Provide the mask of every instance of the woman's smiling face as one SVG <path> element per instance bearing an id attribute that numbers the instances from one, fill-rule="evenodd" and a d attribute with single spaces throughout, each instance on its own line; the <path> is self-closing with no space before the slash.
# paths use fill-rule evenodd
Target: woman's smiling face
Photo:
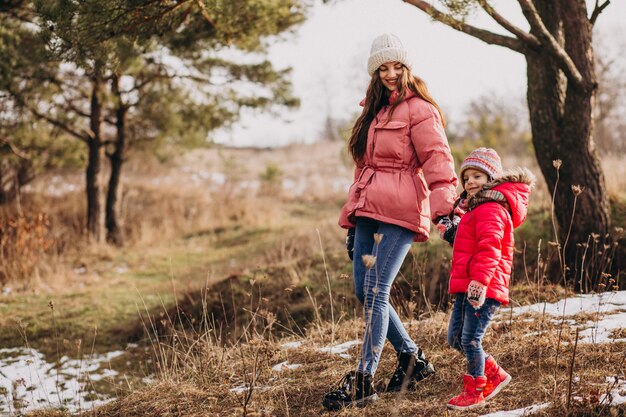
<path id="1" fill-rule="evenodd" d="M 383 84 L 388 90 L 393 91 L 397 89 L 404 71 L 404 67 L 402 63 L 398 62 L 388 62 L 383 64 L 378 68 L 379 76 Z"/>

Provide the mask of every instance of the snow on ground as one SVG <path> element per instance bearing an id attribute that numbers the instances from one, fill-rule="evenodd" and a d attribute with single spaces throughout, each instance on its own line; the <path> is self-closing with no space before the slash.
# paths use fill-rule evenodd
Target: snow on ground
<path id="1" fill-rule="evenodd" d="M 505 411 L 499 411 L 479 416 L 481 417 L 518 417 L 527 416 L 544 409 L 549 407 L 551 403 L 541 403 L 543 404 L 538 404 L 523 408 L 513 410 Z"/>
<path id="2" fill-rule="evenodd" d="M 626 291 L 620 291 L 618 292 L 607 292 L 596 294 L 586 294 L 578 295 L 552 303 L 539 303 L 531 305 L 518 307 L 512 309 L 513 315 L 517 315 L 532 312 L 542 314 L 544 313 L 557 316 L 571 316 L 582 312 L 589 313 L 596 313 L 604 314 L 626 309 Z"/>
<path id="3" fill-rule="evenodd" d="M 626 342 L 626 337 L 620 338 L 611 337 L 612 333 L 617 330 L 626 328 L 626 290 L 617 292 L 606 292 L 598 294 L 590 294 L 578 295 L 552 303 L 540 303 L 503 310 L 501 314 L 517 316 L 527 313 L 547 314 L 561 318 L 552 321 L 559 325 L 563 317 L 574 316 L 580 313 L 599 313 L 598 321 L 588 321 L 582 325 L 571 319 L 565 319 L 564 323 L 573 326 L 578 326 L 585 329 L 579 332 L 579 343 L 605 343 Z M 626 403 L 626 380 L 620 379 L 616 381 L 614 377 L 607 377 L 608 392 L 600 398 L 600 404 L 615 405 Z M 518 417 L 530 415 L 545 408 L 549 407 L 550 403 L 542 403 L 519 409 L 507 411 L 500 411 L 480 416 L 483 417 Z M 546 331 L 527 335 L 538 335 Z"/>
<path id="4" fill-rule="evenodd" d="M 46 362 L 44 355 L 33 349 L 21 348 L 0 349 L 0 414 L 17 414 L 44 407 L 67 407 L 70 411 L 87 410 L 109 401 L 109 398 L 103 398 L 85 387 L 88 380 L 97 381 L 107 377 L 116 376 L 117 372 L 103 366 L 113 359 L 123 354 L 123 351 L 116 351 L 101 355 L 93 355 L 82 360 L 71 359 L 65 356 L 61 358 L 58 364 Z"/>
<path id="5" fill-rule="evenodd" d="M 346 353 L 351 347 L 362 344 L 362 340 L 353 340 L 338 345 L 327 347 L 320 348 L 319 351 L 338 355 L 343 358 L 348 359 L 352 357 Z"/>
<path id="6" fill-rule="evenodd" d="M 626 342 L 626 337 L 611 337 L 616 330 L 626 329 L 626 290 L 617 292 L 607 292 L 596 294 L 588 294 L 578 295 L 553 303 L 540 303 L 503 310 L 502 314 L 511 314 L 515 316 L 527 313 L 547 314 L 561 318 L 552 321 L 559 324 L 564 317 L 576 315 L 580 313 L 598 313 L 599 317 L 597 321 L 588 321 L 582 324 L 576 324 L 575 320 L 565 318 L 564 322 L 571 326 L 577 326 L 582 329 L 579 334 L 579 343 L 595 343 Z"/>
<path id="7" fill-rule="evenodd" d="M 285 349 L 295 349 L 300 347 L 303 343 L 302 341 L 293 341 L 291 342 L 287 342 L 282 344 L 281 347 Z"/>
<path id="8" fill-rule="evenodd" d="M 603 395 L 600 399 L 600 404 L 609 404 L 618 405 L 626 403 L 626 380 L 613 377 L 607 377 L 606 380 L 609 385 L 609 392 Z"/>
<path id="9" fill-rule="evenodd" d="M 301 364 L 290 364 L 286 361 L 280 363 L 273 366 L 272 370 L 276 372 L 281 372 L 284 370 L 289 370 L 296 369 L 302 366 Z"/>

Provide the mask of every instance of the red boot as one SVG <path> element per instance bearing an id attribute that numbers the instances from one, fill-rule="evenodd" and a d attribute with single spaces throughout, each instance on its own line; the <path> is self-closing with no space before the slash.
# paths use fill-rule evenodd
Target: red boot
<path id="1" fill-rule="evenodd" d="M 487 381 L 483 394 L 485 400 L 489 400 L 499 393 L 512 379 L 511 375 L 506 372 L 502 367 L 500 367 L 492 356 L 488 356 L 485 362 L 485 374 Z"/>
<path id="2" fill-rule="evenodd" d="M 449 401 L 447 407 L 452 409 L 463 410 L 472 409 L 483 406 L 485 404 L 485 400 L 483 396 L 483 391 L 485 387 L 487 379 L 483 376 L 481 376 L 474 378 L 470 375 L 464 375 L 463 379 L 464 385 L 463 392 Z"/>

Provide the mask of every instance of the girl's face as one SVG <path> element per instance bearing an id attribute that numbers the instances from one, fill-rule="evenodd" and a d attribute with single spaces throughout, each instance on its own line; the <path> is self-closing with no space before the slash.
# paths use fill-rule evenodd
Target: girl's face
<path id="1" fill-rule="evenodd" d="M 463 180 L 465 185 L 464 187 L 466 191 L 470 197 L 475 195 L 482 189 L 483 185 L 487 183 L 489 179 L 487 174 L 479 170 L 469 168 L 463 172 Z"/>
<path id="2" fill-rule="evenodd" d="M 378 68 L 379 76 L 383 84 L 388 90 L 393 91 L 397 89 L 401 78 L 404 71 L 404 67 L 402 63 L 398 62 L 388 62 L 383 64 Z"/>

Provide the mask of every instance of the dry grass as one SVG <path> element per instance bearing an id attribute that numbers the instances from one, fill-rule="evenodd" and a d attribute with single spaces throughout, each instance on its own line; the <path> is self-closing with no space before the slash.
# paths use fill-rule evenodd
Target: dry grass
<path id="1" fill-rule="evenodd" d="M 113 256 L 144 247 L 169 246 L 170 242 L 202 234 L 217 234 L 230 228 L 254 229 L 287 226 L 296 217 L 307 215 L 320 219 L 315 207 L 340 204 L 352 174 L 351 169 L 340 162 L 341 144 L 326 142 L 271 150 L 217 148 L 192 152 L 162 165 L 149 158 L 136 158 L 127 164 L 121 188 L 120 218 L 126 245 L 121 251 L 101 245 L 93 251 L 85 249 L 95 246 L 84 235 L 85 213 L 84 179 L 80 172 L 52 172 L 41 176 L 25 190 L 18 204 L 3 206 L 0 216 L 0 284 L 7 284 L 14 290 L 43 290 L 58 288 L 73 280 L 72 269 L 94 262 L 90 255 L 104 252 Z M 277 166 L 281 174 L 275 179 L 262 177 L 268 166 Z M 103 171 L 101 181 L 105 184 L 107 173 Z"/>
<path id="2" fill-rule="evenodd" d="M 170 358 L 168 363 L 173 364 L 176 356 L 176 369 L 162 369 L 160 381 L 83 415 L 104 417 L 123 416 L 133 417 L 154 416 L 262 416 L 314 416 L 326 414 L 320 403 L 325 392 L 333 388 L 345 373 L 355 369 L 359 346 L 350 349 L 351 359 L 345 359 L 333 354 L 321 352 L 319 348 L 362 337 L 362 321 L 349 320 L 334 326 L 335 334 L 340 335 L 333 340 L 333 327 L 330 322 L 318 323 L 310 328 L 306 337 L 275 340 L 269 332 L 250 332 L 247 342 L 224 347 L 209 334 L 192 343 L 186 343 L 183 335 L 174 346 L 161 347 L 161 352 Z M 484 342 L 485 346 L 513 376 L 512 384 L 477 413 L 448 412 L 444 404 L 460 390 L 465 364 L 461 355 L 446 346 L 447 314 L 438 312 L 428 319 L 410 322 L 407 328 L 437 368 L 436 376 L 421 383 L 416 391 L 399 394 L 382 394 L 379 401 L 363 409 L 348 409 L 332 414 L 338 416 L 409 416 L 475 415 L 502 410 L 510 410 L 546 402 L 552 403 L 552 407 L 541 415 L 559 416 L 574 415 L 615 415 L 608 412 L 625 412 L 598 404 L 598 398 L 610 388 L 604 377 L 624 374 L 625 344 L 577 345 L 574 363 L 570 413 L 566 410 L 575 333 L 567 324 L 563 327 L 537 315 L 509 321 L 504 313 L 495 321 Z M 391 348 L 387 346 L 378 371 L 376 384 L 381 390 L 396 364 Z M 280 371 L 271 370 L 273 366 L 285 361 L 291 364 L 300 364 L 300 368 Z M 288 349 L 281 346 L 288 340 L 301 342 L 301 347 Z M 540 336 L 527 336 L 540 331 Z M 237 387 L 252 388 L 233 391 Z"/>
<path id="3" fill-rule="evenodd" d="M 136 167 L 129 170 L 132 181 L 125 185 L 122 211 L 129 243 L 123 250 L 84 245 L 80 235 L 82 194 L 73 192 L 47 206 L 35 198 L 25 205 L 49 214 L 57 246 L 57 258 L 48 258 L 60 265 L 90 264 L 94 258 L 114 257 L 125 251 L 140 252 L 149 257 L 158 250 L 168 251 L 173 242 L 192 241 L 195 236 L 214 235 L 215 250 L 233 250 L 234 276 L 248 283 L 240 297 L 233 297 L 228 307 L 241 313 L 235 340 L 229 340 L 221 331 L 227 324 L 207 309 L 207 294 L 218 287 L 205 288 L 193 302 L 200 306 L 196 326 L 192 331 L 174 315 L 158 317 L 168 328 L 167 338 L 147 320 L 141 326 L 150 336 L 160 375 L 156 384 L 131 392 L 117 400 L 85 415 L 102 416 L 228 416 L 232 415 L 311 416 L 323 414 L 321 399 L 348 371 L 355 369 L 358 346 L 351 349 L 351 360 L 321 352 L 317 348 L 362 337 L 362 321 L 352 319 L 355 300 L 337 305 L 335 323 L 328 322 L 329 297 L 324 298 L 326 272 L 333 277 L 333 295 L 351 297 L 351 280 L 336 280 L 346 263 L 342 245 L 343 232 L 336 225 L 336 217 L 345 189 L 336 189 L 332 178 L 351 179 L 348 167 L 336 169 L 340 144 L 315 144 L 328 165 L 320 168 L 299 158 L 312 155 L 299 148 L 286 149 L 278 153 L 250 150 L 191 155 L 172 168 L 154 167 L 140 174 Z M 334 416 L 404 416 L 475 415 L 468 413 L 448 413 L 444 403 L 460 389 L 465 359 L 446 346 L 447 315 L 430 306 L 430 295 L 440 299 L 442 287 L 432 276 L 446 276 L 444 248 L 421 245 L 427 253 L 414 253 L 414 263 L 404 270 L 411 282 L 402 277 L 398 286 L 405 292 L 394 301 L 404 300 L 400 310 L 412 317 L 432 317 L 409 323 L 411 333 L 437 367 L 438 375 L 421 384 L 418 391 L 399 395 L 383 395 L 377 403 L 363 410 L 347 409 Z M 570 328 L 562 328 L 538 316 L 529 321 L 511 319 L 505 312 L 489 332 L 484 345 L 514 375 L 513 383 L 481 412 L 518 408 L 545 401 L 555 404 L 545 415 L 566 416 L 573 335 Z M 594 415 L 598 395 L 606 390 L 605 375 L 624 375 L 625 344 L 577 346 L 573 374 L 580 377 L 569 394 L 583 399 L 570 407 L 571 415 Z M 563 289 L 544 283 L 540 253 L 528 279 L 518 273 L 512 297 L 519 302 L 553 301 L 562 297 Z M 259 176 L 265 166 L 279 162 L 286 178 L 308 178 L 308 183 L 279 193 L 273 188 L 246 189 L 240 185 Z M 313 311 L 308 329 L 292 326 L 280 327 L 274 307 Z M 211 172 L 226 172 L 224 184 L 195 183 L 181 173 L 180 166 L 198 170 L 208 166 Z M 291 230 L 263 242 L 263 250 L 254 250 L 256 258 L 235 250 L 255 241 L 255 230 L 269 230 Z M 396 364 L 390 347 L 386 347 L 377 376 L 381 387 Z M 539 212 L 549 207 L 549 195 L 542 181 L 532 199 Z M 610 192 L 620 195 L 617 190 L 626 174 L 607 177 Z M 283 361 L 303 365 L 296 370 L 273 371 L 271 367 Z M 285 349 L 280 346 L 285 340 L 297 340 L 303 343 L 299 349 Z M 323 232 L 322 248 L 310 226 L 315 223 Z M 603 164 L 622 173 L 624 166 L 607 159 Z M 331 264 L 326 270 L 321 269 L 324 250 Z M 263 286 L 277 290 L 269 296 L 258 289 Z M 32 413 L 36 416 L 58 415 L 51 411 Z M 241 385 L 250 388 L 239 393 L 230 390 Z M 535 332 L 544 332 L 538 337 L 524 337 Z M 344 262 L 332 262 L 340 254 Z M 293 298 L 293 291 L 300 291 L 299 298 Z M 52 279 L 67 280 L 67 275 Z"/>

